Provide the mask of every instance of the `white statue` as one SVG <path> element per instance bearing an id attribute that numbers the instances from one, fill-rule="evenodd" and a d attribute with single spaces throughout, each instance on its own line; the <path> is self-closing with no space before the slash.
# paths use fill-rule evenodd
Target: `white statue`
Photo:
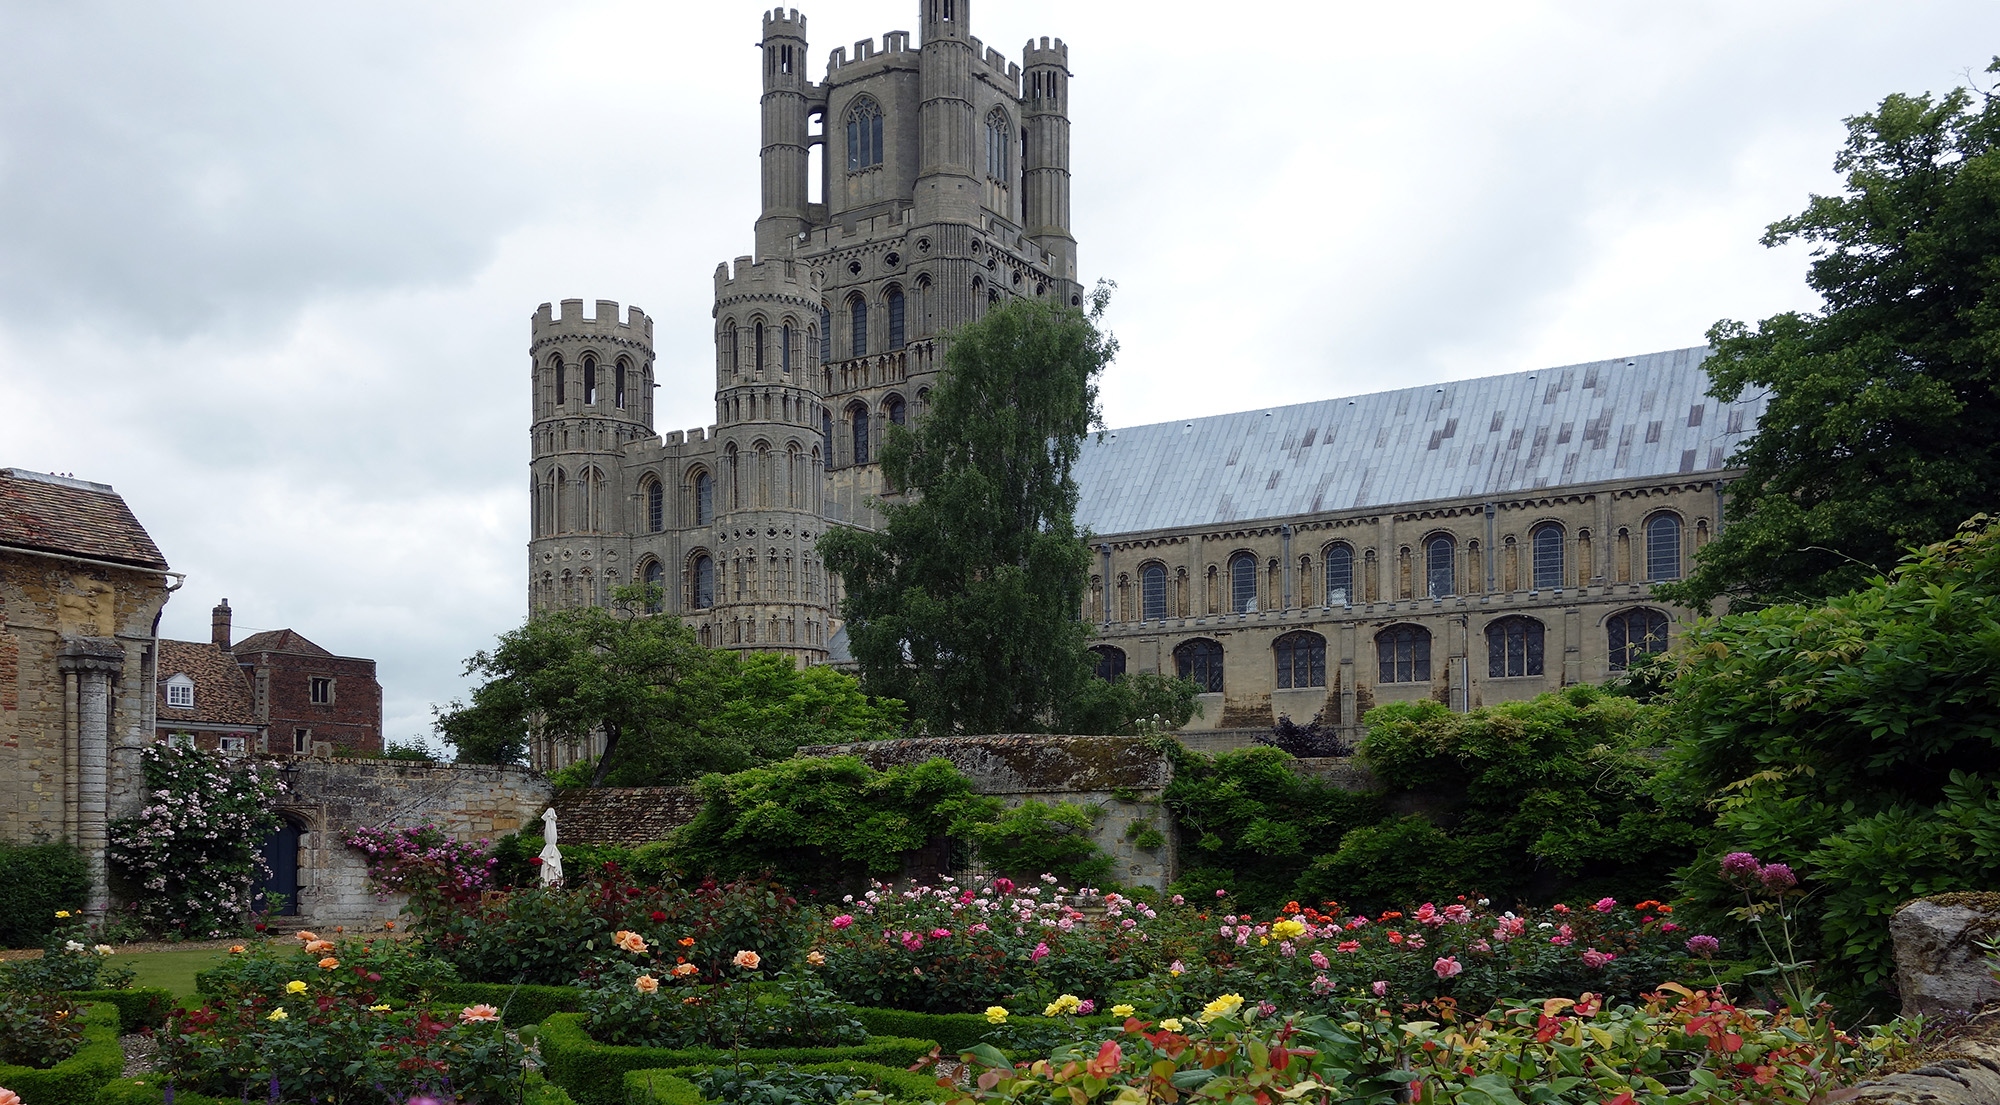
<path id="1" fill-rule="evenodd" d="M 564 877 L 561 855 L 558 846 L 557 813 L 551 806 L 543 813 L 545 845 L 540 854 L 542 862 L 540 866 L 541 883 L 546 889 L 560 886 Z"/>

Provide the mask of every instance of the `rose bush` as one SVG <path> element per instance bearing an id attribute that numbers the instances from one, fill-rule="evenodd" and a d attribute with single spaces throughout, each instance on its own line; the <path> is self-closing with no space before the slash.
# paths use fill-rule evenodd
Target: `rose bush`
<path id="1" fill-rule="evenodd" d="M 283 787 L 272 764 L 234 763 L 213 752 L 154 742 L 140 752 L 146 803 L 136 816 L 110 822 L 107 857 L 119 874 L 141 888 L 134 897 L 138 921 L 156 933 L 201 939 L 242 931 L 256 881 L 268 875 L 258 844 L 278 822 L 271 806 Z"/>

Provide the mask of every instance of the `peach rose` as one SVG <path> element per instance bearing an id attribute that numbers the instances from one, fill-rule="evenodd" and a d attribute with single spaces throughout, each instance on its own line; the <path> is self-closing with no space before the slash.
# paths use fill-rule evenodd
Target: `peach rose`
<path id="1" fill-rule="evenodd" d="M 333 951 L 335 946 L 331 941 L 316 939 L 307 943 L 303 949 L 307 954 L 316 954 Z"/>
<path id="2" fill-rule="evenodd" d="M 805 958 L 809 965 L 817 967 L 825 965 L 826 959 L 823 953 L 817 950 L 814 950 L 809 952 Z"/>
<path id="3" fill-rule="evenodd" d="M 648 950 L 648 946 L 644 938 L 638 933 L 619 929 L 614 935 L 614 941 L 617 947 L 633 953 L 644 953 Z"/>
<path id="4" fill-rule="evenodd" d="M 309 942 L 320 939 L 317 935 L 309 931 L 301 930 L 294 934 L 298 940 Z"/>
<path id="5" fill-rule="evenodd" d="M 337 969 L 340 965 L 340 961 L 336 958 L 330 956 L 318 960 L 318 966 L 324 969 L 330 970 Z"/>
<path id="6" fill-rule="evenodd" d="M 230 954 L 238 955 L 247 953 L 244 945 L 232 945 L 229 950 Z"/>
<path id="7" fill-rule="evenodd" d="M 746 950 L 740 950 L 733 958 L 732 963 L 736 966 L 753 970 L 759 968 L 761 959 L 757 952 Z"/>
<path id="8" fill-rule="evenodd" d="M 635 987 L 640 993 L 653 994 L 659 989 L 659 980 L 648 974 L 641 974 L 635 981 Z"/>
<path id="9" fill-rule="evenodd" d="M 469 1023 L 494 1022 L 500 1020 L 500 1011 L 495 1007 L 489 1004 L 481 1003 L 463 1009 L 460 1015 L 461 1021 Z"/>

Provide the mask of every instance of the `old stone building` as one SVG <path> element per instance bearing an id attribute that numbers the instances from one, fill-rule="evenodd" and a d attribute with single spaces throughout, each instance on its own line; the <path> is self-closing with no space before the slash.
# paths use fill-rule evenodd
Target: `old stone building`
<path id="1" fill-rule="evenodd" d="M 917 43 L 904 31 L 832 51 L 823 82 L 806 79 L 806 19 L 793 10 L 769 11 L 763 21 L 762 205 L 752 253 L 715 272 L 715 425 L 660 434 L 654 429 L 652 319 L 609 301 L 542 304 L 531 328 L 530 611 L 603 603 L 619 583 L 658 582 L 662 612 L 685 619 L 709 645 L 783 652 L 806 664 L 844 659 L 838 589 L 814 551 L 827 526 L 875 524 L 870 502 L 884 491 L 874 453 L 886 426 L 921 417 L 947 332 L 1008 295 L 1081 302 L 1075 243 L 1069 229 L 1069 52 L 1060 40 L 1031 41 L 1016 64 L 970 35 L 970 0 L 921 0 Z M 1084 450 L 1079 518 L 1100 548 L 1088 616 L 1104 639 L 1102 672 L 1174 671 L 1204 686 L 1202 727 L 1268 727 L 1280 715 L 1353 727 L 1372 703 L 1431 696 L 1461 709 L 1608 676 L 1638 652 L 1661 649 L 1682 615 L 1652 599 L 1651 584 L 1676 577 L 1718 524 L 1727 457 L 1755 426 L 1761 400 L 1721 405 L 1706 397 L 1701 348 L 1107 432 Z M 550 766 L 587 749 L 536 749 L 536 763 Z"/>
<path id="2" fill-rule="evenodd" d="M 232 611 L 226 598 L 211 610 L 212 638 L 207 642 L 161 641 L 157 708 L 161 737 L 234 754 L 249 751 L 291 755 L 373 755 L 382 752 L 382 693 L 373 659 L 336 656 L 290 628 L 261 632 L 232 644 Z"/>
<path id="3" fill-rule="evenodd" d="M 139 751 L 154 738 L 155 633 L 160 613 L 180 579 L 124 502 L 109 485 L 20 469 L 0 469 L 0 742 L 6 770 L 0 773 L 0 837 L 16 841 L 66 839 L 77 843 L 90 869 L 93 900 L 79 905 L 98 911 L 107 904 L 106 835 L 108 820 L 129 812 L 140 792 Z"/>

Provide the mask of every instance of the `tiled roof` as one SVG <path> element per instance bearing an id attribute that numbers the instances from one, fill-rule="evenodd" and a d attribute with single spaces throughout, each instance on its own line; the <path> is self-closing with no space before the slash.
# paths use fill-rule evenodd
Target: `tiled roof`
<path id="1" fill-rule="evenodd" d="M 1545 487 L 1630 479 L 1689 477 L 1718 470 L 1755 429 L 1766 402 L 1762 393 L 1725 405 L 1705 395 L 1710 380 L 1700 366 L 1710 350 L 1694 348 L 1108 431 L 1087 441 L 1073 475 L 1081 489 L 1076 521 L 1100 536 L 1459 498 L 1527 493 Z"/>
<path id="2" fill-rule="evenodd" d="M 161 640 L 158 664 L 158 718 L 161 728 L 169 728 L 176 723 L 204 723 L 257 725 L 254 701 L 248 679 L 231 653 L 211 643 Z M 186 674 L 195 682 L 194 708 L 168 706 L 165 685 L 175 674 Z"/>
<path id="3" fill-rule="evenodd" d="M 235 652 L 279 652 L 328 657 L 334 655 L 290 629 L 283 629 L 258 633 L 232 645 Z"/>
<path id="4" fill-rule="evenodd" d="M 0 545 L 19 546 L 161 570 L 169 567 L 162 554 L 125 503 L 108 485 L 14 468 L 0 469 Z"/>
<path id="5" fill-rule="evenodd" d="M 644 788 L 574 788 L 558 791 L 553 801 L 557 814 L 558 844 L 616 845 L 629 847 L 664 839 L 671 831 L 692 821 L 703 805 L 698 791 L 691 787 L 648 787 Z"/>

